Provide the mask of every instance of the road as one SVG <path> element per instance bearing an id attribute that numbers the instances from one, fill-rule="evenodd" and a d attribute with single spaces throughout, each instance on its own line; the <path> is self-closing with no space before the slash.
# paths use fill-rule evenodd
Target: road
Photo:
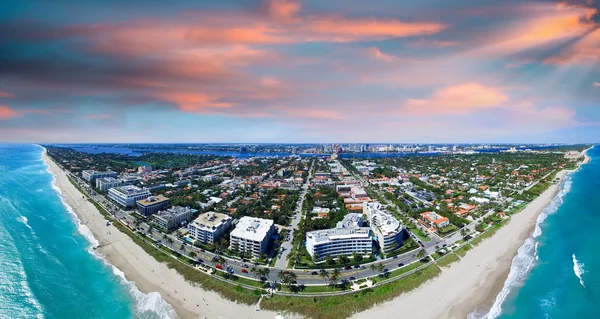
<path id="1" fill-rule="evenodd" d="M 298 229 L 298 225 L 302 217 L 303 212 L 302 209 L 305 197 L 308 191 L 308 188 L 313 177 L 313 168 L 315 164 L 316 160 L 312 160 L 308 175 L 303 185 L 291 223 L 290 229 L 288 233 L 288 237 L 284 239 L 281 245 L 280 254 L 275 264 L 275 268 L 280 269 L 286 269 L 288 264 L 288 254 L 292 251 L 293 245 L 294 232 Z"/>
<path id="2" fill-rule="evenodd" d="M 203 250 L 179 239 L 176 235 L 162 233 L 157 229 L 153 228 L 151 233 L 148 232 L 150 226 L 144 222 L 140 222 L 139 226 L 134 231 L 142 233 L 160 243 L 164 246 L 178 253 L 188 255 L 192 251 L 196 254 L 195 259 L 199 262 L 214 266 L 213 258 L 220 256 Z M 277 274 L 281 271 L 295 272 L 298 284 L 311 285 L 328 284 L 330 280 L 319 277 L 318 270 L 301 270 L 287 269 L 287 261 L 284 254 L 291 249 L 291 240 L 283 242 L 289 247 L 284 252 L 274 268 L 264 267 L 271 269 L 266 279 L 271 282 L 278 281 Z M 132 216 L 130 211 L 126 211 L 120 208 L 90 187 L 88 183 L 77 176 L 69 173 L 72 179 L 77 183 L 79 187 L 108 212 L 133 228 L 135 224 L 136 218 Z M 416 255 L 417 251 L 412 251 L 396 257 L 374 262 L 376 264 L 382 263 L 385 269 L 391 271 L 418 261 Z M 370 270 L 371 263 L 363 265 L 359 268 L 354 268 L 347 270 L 341 269 L 341 280 L 352 280 L 371 277 L 379 274 Z M 228 258 L 223 256 L 226 261 L 226 266 L 230 266 L 234 273 L 238 276 L 253 279 L 257 279 L 249 271 L 251 266 L 261 267 L 262 266 Z M 301 199 L 298 206 L 298 213 L 292 221 L 291 229 L 296 229 L 300 219 L 302 205 L 304 197 L 308 189 L 310 177 L 303 187 Z M 424 244 L 427 254 L 435 253 L 436 245 L 444 243 L 440 241 L 433 240 Z"/>

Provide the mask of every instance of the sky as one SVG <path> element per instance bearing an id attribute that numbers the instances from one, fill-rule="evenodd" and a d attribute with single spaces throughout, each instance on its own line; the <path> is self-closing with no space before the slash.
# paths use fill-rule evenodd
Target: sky
<path id="1" fill-rule="evenodd" d="M 600 0 L 537 1 L 523 0 L 428 0 L 325 0 L 202 0 L 177 1 L 139 0 L 120 1 L 102 0 L 4 0 L 0 2 L 0 141 L 52 143 L 91 142 L 226 142 L 455 143 L 571 143 L 600 142 Z"/>

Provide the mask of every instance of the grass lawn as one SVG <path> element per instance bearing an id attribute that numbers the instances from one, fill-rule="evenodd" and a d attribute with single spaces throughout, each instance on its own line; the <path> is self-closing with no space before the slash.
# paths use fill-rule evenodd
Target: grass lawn
<path id="1" fill-rule="evenodd" d="M 450 253 L 443 258 L 436 262 L 441 267 L 447 267 L 452 263 L 458 261 L 459 261 L 459 257 L 454 253 Z"/>
<path id="2" fill-rule="evenodd" d="M 470 245 L 472 244 L 467 244 L 454 251 L 454 253 L 461 257 L 463 257 L 466 255 L 467 251 L 471 250 L 473 247 Z"/>
<path id="3" fill-rule="evenodd" d="M 505 223 L 506 222 L 501 222 L 503 223 L 499 223 L 495 224 L 487 229 L 486 230 L 485 232 L 481 234 L 476 238 L 471 241 L 471 245 L 475 246 L 479 244 L 482 241 L 494 235 Z"/>
<path id="4" fill-rule="evenodd" d="M 391 278 L 396 277 L 411 271 L 421 266 L 423 266 L 423 263 L 419 262 L 415 262 L 406 266 L 404 266 L 391 272 L 389 278 Z"/>
<path id="5" fill-rule="evenodd" d="M 435 265 L 431 265 L 411 275 L 388 284 L 377 287 L 366 289 L 356 293 L 340 296 L 298 298 L 285 296 L 276 296 L 264 299 L 261 303 L 261 309 L 293 313 L 297 313 L 308 318 L 329 319 L 341 319 L 350 317 L 354 313 L 371 308 L 376 305 L 392 299 L 406 292 L 413 290 L 425 282 L 437 276 L 440 272 L 439 268 Z"/>

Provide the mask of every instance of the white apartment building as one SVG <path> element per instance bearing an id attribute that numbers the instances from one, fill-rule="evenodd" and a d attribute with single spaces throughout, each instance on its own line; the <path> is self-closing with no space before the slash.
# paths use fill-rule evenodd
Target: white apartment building
<path id="1" fill-rule="evenodd" d="M 131 207 L 136 206 L 136 201 L 145 199 L 151 195 L 147 189 L 143 189 L 136 186 L 130 185 L 125 186 L 110 188 L 108 191 L 108 196 L 120 205 L 124 207 Z"/>
<path id="2" fill-rule="evenodd" d="M 404 225 L 391 214 L 382 210 L 380 203 L 363 203 L 363 213 L 368 217 L 371 228 L 375 236 L 375 240 L 377 241 L 382 252 L 387 253 L 402 246 L 402 242 L 404 238 Z"/>
<path id="3" fill-rule="evenodd" d="M 229 216 L 224 214 L 213 212 L 208 212 L 201 215 L 188 225 L 190 235 L 194 240 L 209 244 L 216 242 L 231 225 L 233 219 Z"/>
<path id="4" fill-rule="evenodd" d="M 165 210 L 159 211 L 154 215 L 154 222 L 160 227 L 168 231 L 173 230 L 183 225 L 187 222 L 193 218 L 193 213 L 197 211 L 187 207 L 175 206 Z"/>
<path id="5" fill-rule="evenodd" d="M 92 170 L 83 170 L 81 173 L 83 179 L 88 180 L 86 181 L 92 182 L 99 178 L 107 177 L 111 177 L 116 178 L 118 175 L 118 173 L 113 171 L 107 171 L 103 172 Z"/>
<path id="6" fill-rule="evenodd" d="M 111 188 L 133 184 L 133 180 L 115 179 L 117 178 L 111 177 L 104 177 L 100 178 L 96 178 L 96 188 L 102 192 L 106 192 Z"/>
<path id="7" fill-rule="evenodd" d="M 257 258 L 259 257 L 261 253 L 266 253 L 269 242 L 274 232 L 274 224 L 273 220 L 249 217 L 245 216 L 245 217 L 240 218 L 230 236 L 230 250 L 241 252 L 252 255 L 252 257 Z"/>
<path id="8" fill-rule="evenodd" d="M 351 213 L 346 215 L 343 221 L 339 222 L 336 228 L 307 232 L 306 237 L 306 247 L 308 252 L 313 258 L 317 257 L 318 260 L 323 260 L 328 255 L 334 258 L 341 255 L 345 255 L 350 256 L 354 253 L 358 253 L 366 256 L 372 252 L 372 244 L 371 231 L 369 227 L 362 227 L 363 223 L 362 214 Z"/>

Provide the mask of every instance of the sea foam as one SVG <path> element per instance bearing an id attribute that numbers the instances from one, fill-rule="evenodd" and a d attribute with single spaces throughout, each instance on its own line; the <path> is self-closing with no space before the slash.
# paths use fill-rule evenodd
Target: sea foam
<path id="1" fill-rule="evenodd" d="M 582 276 L 585 273 L 584 268 L 584 264 L 578 261 L 575 254 L 573 254 L 572 257 L 573 263 L 573 267 L 574 273 L 578 278 L 581 285 L 585 288 L 585 286 Z"/>
<path id="2" fill-rule="evenodd" d="M 515 256 L 512 262 L 510 271 L 506 281 L 502 289 L 494 301 L 493 305 L 487 313 L 483 314 L 474 311 L 467 316 L 468 319 L 491 319 L 499 317 L 502 312 L 502 305 L 511 292 L 515 289 L 522 286 L 530 271 L 538 260 L 537 252 L 538 244 L 537 238 L 542 234 L 541 224 L 546 220 L 548 216 L 555 213 L 563 202 L 563 198 L 570 190 L 572 185 L 571 174 L 567 174 L 560 190 L 551 202 L 537 218 L 535 229 L 531 235 L 518 250 L 517 256 Z"/>
<path id="3" fill-rule="evenodd" d="M 51 186 L 58 194 L 63 205 L 76 223 L 78 232 L 91 244 L 86 251 L 102 262 L 108 267 L 110 267 L 114 275 L 119 278 L 122 284 L 127 287 L 128 291 L 135 301 L 135 313 L 138 315 L 152 313 L 158 318 L 165 319 L 169 319 L 176 318 L 176 314 L 173 308 L 167 302 L 163 300 L 158 292 L 152 292 L 148 294 L 144 294 L 136 287 L 134 282 L 127 280 L 123 272 L 107 261 L 101 254 L 98 253 L 93 249 L 99 246 L 99 242 L 88 227 L 84 225 L 68 203 L 60 188 L 56 184 L 56 177 L 44 160 L 47 169 L 46 170 L 52 177 Z"/>

